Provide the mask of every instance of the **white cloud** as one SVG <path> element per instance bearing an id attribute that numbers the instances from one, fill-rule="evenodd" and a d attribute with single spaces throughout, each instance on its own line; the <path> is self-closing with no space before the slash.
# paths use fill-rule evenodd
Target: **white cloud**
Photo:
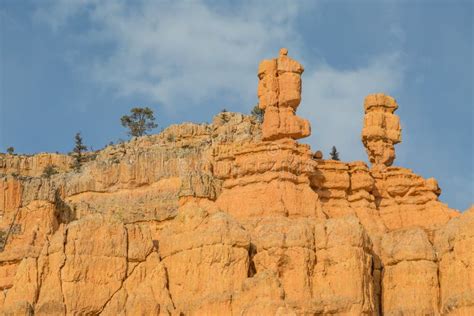
<path id="1" fill-rule="evenodd" d="M 298 16 L 313 4 L 293 1 L 254 1 L 232 6 L 220 6 L 218 1 L 211 6 L 201 1 L 184 2 L 172 1 L 136 1 L 127 6 L 124 1 L 72 0 L 56 0 L 51 2 L 51 6 L 38 11 L 37 16 L 58 31 L 75 15 L 80 14 L 90 22 L 91 28 L 80 38 L 100 44 L 105 43 L 113 47 L 100 57 L 86 61 L 85 68 L 97 82 L 121 95 L 139 95 L 165 106 L 169 113 L 200 108 L 210 100 L 219 98 L 236 100 L 240 107 L 230 109 L 246 111 L 257 101 L 256 94 L 257 83 L 256 72 L 260 59 L 274 57 L 282 46 L 289 47 L 291 56 L 306 50 L 298 34 L 296 23 Z M 313 136 L 307 140 L 316 149 L 322 149 L 326 156 L 332 144 L 337 146 L 343 160 L 366 159 L 360 138 L 363 116 L 363 97 L 370 93 L 382 91 L 389 93 L 398 88 L 402 78 L 399 54 L 378 56 L 368 64 L 351 70 L 339 70 L 325 64 L 316 65 L 303 62 L 306 69 L 303 79 L 303 101 L 298 113 L 312 122 Z M 392 28 L 398 37 L 403 37 L 403 31 L 394 25 Z"/>
<path id="2" fill-rule="evenodd" d="M 232 94 L 247 103 L 256 98 L 256 67 L 261 58 L 273 56 L 282 44 L 292 47 L 298 46 L 298 38 L 292 25 L 300 6 L 293 2 L 259 2 L 246 5 L 240 5 L 230 8 L 210 6 L 200 1 L 179 2 L 175 1 L 153 1 L 135 2 L 131 5 L 125 5 L 126 2 L 90 0 L 86 2 L 80 1 L 54 1 L 51 7 L 39 11 L 37 16 L 51 24 L 53 28 L 57 29 L 76 13 L 85 13 L 94 29 L 83 36 L 99 43 L 108 43 L 114 48 L 105 56 L 88 61 L 88 68 L 97 81 L 114 89 L 117 93 L 125 95 L 140 94 L 160 103 L 172 110 L 178 98 L 182 104 L 196 105 L 223 93 Z M 77 3 L 87 3 L 81 6 Z"/>
<path id="3" fill-rule="evenodd" d="M 313 150 L 322 150 L 326 158 L 333 145 L 337 147 L 342 160 L 367 160 L 364 148 L 361 142 L 360 134 L 362 129 L 364 112 L 363 103 L 365 96 L 372 93 L 382 92 L 393 95 L 396 90 L 400 87 L 403 75 L 403 68 L 398 54 L 394 53 L 390 55 L 379 56 L 367 65 L 351 70 L 337 70 L 327 65 L 322 65 L 310 70 L 303 78 L 303 89 L 302 102 L 298 110 L 298 114 L 310 120 L 312 124 L 312 135 L 306 142 L 312 145 Z"/>

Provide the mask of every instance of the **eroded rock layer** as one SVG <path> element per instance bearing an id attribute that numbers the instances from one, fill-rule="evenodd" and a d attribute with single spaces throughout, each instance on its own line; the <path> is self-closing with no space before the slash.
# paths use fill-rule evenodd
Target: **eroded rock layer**
<path id="1" fill-rule="evenodd" d="M 362 140 L 365 147 L 371 163 L 378 168 L 382 168 L 386 166 L 391 166 L 395 158 L 395 152 L 394 145 L 401 141 L 401 130 L 399 117 L 393 113 L 399 108 L 394 98 L 381 93 L 369 95 L 365 98 L 364 105 L 365 112 L 364 125 L 362 132 Z"/>
<path id="2" fill-rule="evenodd" d="M 359 161 L 350 162 L 316 159 L 308 145 L 300 144 L 294 139 L 309 135 L 309 125 L 293 114 L 300 101 L 302 66 L 288 57 L 283 49 L 279 58 L 263 62 L 259 70 L 259 88 L 260 106 L 267 111 L 262 125 L 252 117 L 226 112 L 218 114 L 211 124 L 184 124 L 171 126 L 158 135 L 141 137 L 88 154 L 80 170 L 71 169 L 73 158 L 67 155 L 43 154 L 28 157 L 0 154 L 0 315 L 366 315 L 474 315 L 474 209 L 462 213 L 449 208 L 437 199 L 441 192 L 435 179 L 424 179 L 405 168 L 391 166 L 395 155 L 393 145 L 401 140 L 398 119 L 393 116 L 396 100 L 380 93 L 366 98 L 366 121 L 363 136 L 372 166 Z M 54 165 L 59 173 L 46 176 L 42 172 L 47 165 Z"/>

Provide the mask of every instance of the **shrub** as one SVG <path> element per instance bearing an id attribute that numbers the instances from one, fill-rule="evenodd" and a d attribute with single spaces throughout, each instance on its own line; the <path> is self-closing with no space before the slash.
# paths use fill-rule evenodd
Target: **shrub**
<path id="1" fill-rule="evenodd" d="M 172 134 L 168 134 L 166 139 L 167 139 L 168 142 L 174 142 L 175 140 L 175 136 Z"/>
<path id="2" fill-rule="evenodd" d="M 226 123 L 230 121 L 230 118 L 228 114 L 228 112 L 225 108 L 221 110 L 220 115 L 219 115 L 222 120 L 222 121 Z"/>
<path id="3" fill-rule="evenodd" d="M 3 231 L 5 230 L 0 230 L 0 252 L 4 250 L 6 243 L 7 232 Z"/>
<path id="4" fill-rule="evenodd" d="M 147 107 L 143 108 L 132 108 L 130 111 L 132 115 L 125 115 L 121 117 L 121 125 L 129 129 L 128 134 L 133 137 L 143 136 L 149 131 L 159 126 L 155 122 L 155 118 L 153 114 L 153 110 Z"/>
<path id="5" fill-rule="evenodd" d="M 336 160 L 338 161 L 340 160 L 339 156 L 339 152 L 337 150 L 335 146 L 333 146 L 331 151 L 330 153 L 330 157 L 332 160 Z"/>
<path id="6" fill-rule="evenodd" d="M 53 175 L 59 173 L 54 165 L 47 165 L 43 170 L 43 172 L 42 176 L 48 178 L 49 178 Z"/>
<path id="7" fill-rule="evenodd" d="M 261 109 L 260 109 L 259 105 L 257 105 L 252 109 L 251 114 L 253 116 L 257 119 L 258 122 L 262 123 L 264 118 L 264 115 L 265 111 Z"/>

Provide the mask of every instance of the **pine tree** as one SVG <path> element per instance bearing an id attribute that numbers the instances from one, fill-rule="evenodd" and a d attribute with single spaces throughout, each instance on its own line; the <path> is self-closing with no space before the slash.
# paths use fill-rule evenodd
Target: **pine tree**
<path id="1" fill-rule="evenodd" d="M 335 146 L 333 146 L 331 151 L 330 154 L 330 159 L 339 161 L 340 160 L 339 156 L 339 152 L 337 150 Z"/>
<path id="2" fill-rule="evenodd" d="M 74 161 L 72 167 L 78 172 L 84 159 L 83 152 L 87 150 L 87 147 L 83 144 L 83 140 L 79 131 L 75 136 L 75 146 L 73 150 L 75 160 Z"/>
<path id="3" fill-rule="evenodd" d="M 261 123 L 263 122 L 264 116 L 265 111 L 260 108 L 259 105 L 257 105 L 252 109 L 251 114 L 253 116 Z"/>
<path id="4" fill-rule="evenodd" d="M 15 148 L 11 146 L 7 148 L 7 153 L 11 155 L 14 154 Z"/>
<path id="5" fill-rule="evenodd" d="M 159 126 L 155 122 L 155 118 L 153 112 L 150 108 L 146 107 L 144 108 L 133 108 L 129 111 L 131 111 L 131 115 L 125 115 L 121 117 L 121 125 L 129 129 L 129 135 L 133 137 L 143 136 L 149 131 Z"/>

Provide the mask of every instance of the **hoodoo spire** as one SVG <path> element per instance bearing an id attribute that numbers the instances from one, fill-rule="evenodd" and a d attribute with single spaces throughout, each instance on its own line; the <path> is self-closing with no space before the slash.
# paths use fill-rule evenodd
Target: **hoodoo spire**
<path id="1" fill-rule="evenodd" d="M 311 132 L 309 121 L 301 118 L 295 115 L 296 110 L 301 101 L 301 75 L 304 70 L 303 66 L 296 61 L 288 57 L 288 50 L 282 47 L 278 58 L 262 61 L 259 66 L 258 73 L 259 82 L 258 87 L 259 108 L 266 111 L 265 112 L 262 130 L 264 140 L 275 140 L 285 138 L 290 138 L 297 139 L 309 136 Z"/>

